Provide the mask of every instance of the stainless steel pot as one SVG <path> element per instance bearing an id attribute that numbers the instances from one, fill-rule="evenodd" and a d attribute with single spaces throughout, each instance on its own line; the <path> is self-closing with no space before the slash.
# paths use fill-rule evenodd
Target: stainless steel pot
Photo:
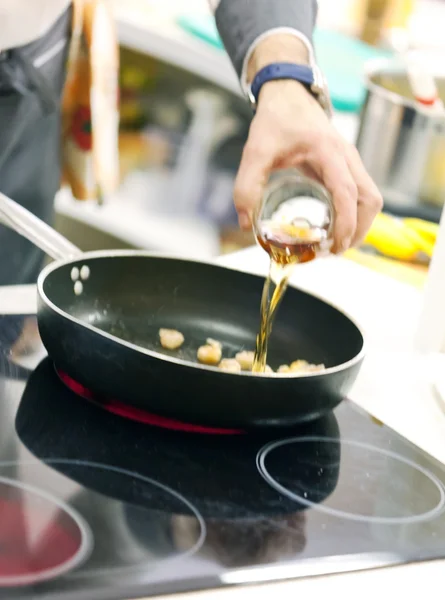
<path id="1" fill-rule="evenodd" d="M 369 62 L 366 72 L 367 95 L 362 112 L 358 136 L 356 144 L 366 168 L 382 192 L 387 208 L 395 208 L 396 212 L 408 214 L 419 213 L 419 216 L 440 215 L 440 210 L 445 201 L 445 115 L 435 114 L 417 105 L 410 90 L 409 84 L 402 62 L 393 58 Z M 426 64 L 431 68 L 439 89 L 440 95 L 445 102 L 445 69 L 443 65 L 434 65 L 430 59 Z"/>

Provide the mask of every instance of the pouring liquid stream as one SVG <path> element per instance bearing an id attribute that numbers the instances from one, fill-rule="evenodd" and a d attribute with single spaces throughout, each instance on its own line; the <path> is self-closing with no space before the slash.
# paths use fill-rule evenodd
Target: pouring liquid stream
<path id="1" fill-rule="evenodd" d="M 263 288 L 260 313 L 260 327 L 256 342 L 254 361 L 252 371 L 256 373 L 264 373 L 266 369 L 268 343 L 277 309 L 285 293 L 290 278 L 296 265 L 314 260 L 322 250 L 322 239 L 317 231 L 296 226 L 291 224 L 268 222 L 262 223 L 257 236 L 258 243 L 268 254 L 270 258 L 269 272 Z"/>

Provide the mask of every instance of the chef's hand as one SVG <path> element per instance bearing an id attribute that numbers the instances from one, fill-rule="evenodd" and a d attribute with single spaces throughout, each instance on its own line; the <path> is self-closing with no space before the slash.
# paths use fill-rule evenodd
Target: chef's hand
<path id="1" fill-rule="evenodd" d="M 256 111 L 244 149 L 234 189 L 234 198 L 241 228 L 247 230 L 251 227 L 252 213 L 262 197 L 264 187 L 273 169 L 295 167 L 320 181 L 331 193 L 335 207 L 334 252 L 342 252 L 352 246 L 360 244 L 383 204 L 381 195 L 365 169 L 355 147 L 345 141 L 336 131 L 315 98 L 299 82 L 288 80 L 267 82 L 261 90 Z M 250 82 L 258 70 L 270 63 L 286 61 L 303 63 L 308 60 L 306 47 L 299 39 L 285 35 L 267 37 L 257 48 L 250 61 L 248 76 Z"/>

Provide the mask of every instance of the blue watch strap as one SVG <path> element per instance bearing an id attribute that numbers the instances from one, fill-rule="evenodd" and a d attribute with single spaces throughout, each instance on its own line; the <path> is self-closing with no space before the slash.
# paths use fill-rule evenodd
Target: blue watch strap
<path id="1" fill-rule="evenodd" d="M 290 63 L 273 63 L 261 69 L 256 75 L 251 85 L 251 92 L 256 104 L 262 86 L 269 81 L 287 79 L 295 80 L 309 87 L 314 84 L 314 75 L 313 71 L 309 66 Z"/>

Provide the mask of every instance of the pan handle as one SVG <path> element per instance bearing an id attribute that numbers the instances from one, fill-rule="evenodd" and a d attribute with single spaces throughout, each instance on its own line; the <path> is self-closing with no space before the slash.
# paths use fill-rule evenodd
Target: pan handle
<path id="1" fill-rule="evenodd" d="M 57 232 L 51 227 L 27 210 L 0 192 L 0 223 L 10 228 L 28 240 L 55 260 L 62 260 L 72 258 L 83 254 L 82 251 Z"/>

